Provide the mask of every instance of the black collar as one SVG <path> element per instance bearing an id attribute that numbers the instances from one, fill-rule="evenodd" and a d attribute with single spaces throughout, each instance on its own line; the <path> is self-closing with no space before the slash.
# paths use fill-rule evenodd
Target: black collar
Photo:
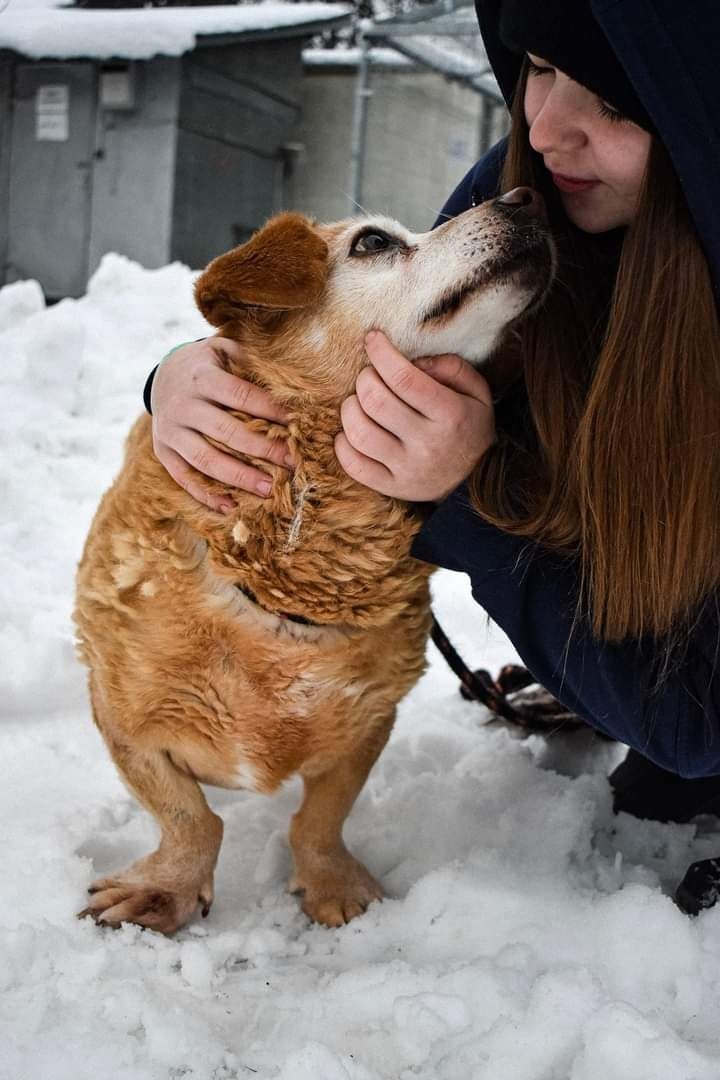
<path id="1" fill-rule="evenodd" d="M 246 597 L 263 610 L 280 618 L 285 619 L 303 625 L 314 626 L 318 626 L 322 625 L 303 616 L 284 612 L 271 611 L 263 606 L 258 600 L 253 592 L 243 585 L 237 584 L 236 586 Z"/>

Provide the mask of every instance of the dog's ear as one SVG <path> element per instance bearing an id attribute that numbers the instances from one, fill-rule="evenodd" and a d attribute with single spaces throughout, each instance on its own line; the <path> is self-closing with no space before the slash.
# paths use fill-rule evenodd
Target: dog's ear
<path id="1" fill-rule="evenodd" d="M 326 282 L 328 271 L 328 250 L 327 245 L 309 219 L 299 214 L 285 213 L 273 218 L 244 244 L 212 261 L 198 280 L 195 287 L 196 303 L 204 316 L 212 325 L 219 326 L 242 316 L 242 309 L 250 307 L 276 311 L 302 309 L 320 298 Z"/>

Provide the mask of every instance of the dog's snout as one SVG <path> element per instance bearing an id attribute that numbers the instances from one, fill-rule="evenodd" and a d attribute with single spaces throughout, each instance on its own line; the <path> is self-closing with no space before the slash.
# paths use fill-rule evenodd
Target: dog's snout
<path id="1" fill-rule="evenodd" d="M 532 188 L 525 186 L 519 186 L 497 198 L 495 204 L 502 207 L 506 207 L 513 211 L 519 211 L 531 218 L 536 218 L 547 222 L 547 213 L 544 200 L 540 194 Z"/>

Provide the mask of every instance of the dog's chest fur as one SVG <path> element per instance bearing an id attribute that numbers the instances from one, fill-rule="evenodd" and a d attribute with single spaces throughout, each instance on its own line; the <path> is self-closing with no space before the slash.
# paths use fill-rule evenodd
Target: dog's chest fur
<path id="1" fill-rule="evenodd" d="M 79 574 L 77 618 L 82 655 L 91 668 L 91 693 L 112 700 L 112 715 L 122 718 L 121 738 L 161 742 L 175 764 L 201 780 L 226 787 L 247 786 L 269 792 L 293 772 L 319 770 L 377 729 L 422 671 L 428 624 L 428 567 L 406 557 L 415 528 L 403 510 L 372 494 L 348 501 L 343 480 L 314 473 L 312 464 L 297 470 L 295 484 L 307 487 L 298 529 L 298 491 L 278 484 L 272 507 L 252 497 L 240 498 L 238 512 L 227 520 L 200 509 L 173 483 L 151 453 L 149 418 L 139 420 L 130 436 L 125 467 L 104 499 L 89 536 Z M 277 613 L 302 614 L 319 625 L 302 625 Z"/>

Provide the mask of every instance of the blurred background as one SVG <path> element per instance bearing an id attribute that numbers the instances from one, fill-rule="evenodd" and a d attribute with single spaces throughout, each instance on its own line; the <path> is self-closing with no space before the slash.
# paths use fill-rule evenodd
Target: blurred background
<path id="1" fill-rule="evenodd" d="M 388 213 L 416 231 L 429 228 L 450 192 L 475 160 L 507 130 L 507 113 L 482 49 L 472 5 L 465 0 L 426 3 L 403 0 L 355 0 L 351 3 L 273 2 L 230 4 L 86 0 L 69 5 L 56 0 L 0 0 L 0 284 L 31 278 L 39 282 L 48 300 L 81 295 L 105 252 L 118 252 L 152 269 L 177 259 L 195 269 L 244 240 L 275 211 L 294 208 L 326 221 L 365 211 Z"/>

